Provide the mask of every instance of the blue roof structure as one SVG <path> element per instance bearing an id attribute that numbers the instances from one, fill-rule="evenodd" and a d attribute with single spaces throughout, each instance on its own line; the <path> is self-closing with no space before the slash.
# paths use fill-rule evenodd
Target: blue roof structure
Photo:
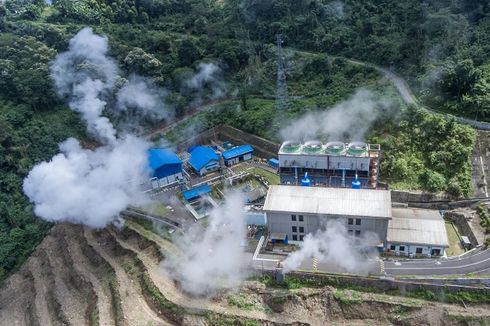
<path id="1" fill-rule="evenodd" d="M 195 148 L 189 153 L 191 154 L 191 158 L 189 160 L 189 164 L 197 171 L 199 171 L 204 167 L 211 161 L 219 161 L 219 157 L 212 149 L 212 148 L 205 146 L 199 146 Z"/>
<path id="2" fill-rule="evenodd" d="M 173 152 L 167 149 L 161 148 L 152 148 L 147 151 L 149 167 L 154 177 L 162 178 L 168 176 L 178 173 L 182 171 L 182 162 L 178 156 Z"/>
<path id="3" fill-rule="evenodd" d="M 253 148 L 251 145 L 245 144 L 247 145 L 241 145 L 222 152 L 222 155 L 225 160 L 227 160 L 253 152 Z"/>
<path id="4" fill-rule="evenodd" d="M 206 182 L 205 184 L 198 186 L 182 192 L 182 194 L 185 200 L 189 201 L 196 198 L 200 197 L 202 194 L 209 193 L 213 190 L 211 188 Z"/>

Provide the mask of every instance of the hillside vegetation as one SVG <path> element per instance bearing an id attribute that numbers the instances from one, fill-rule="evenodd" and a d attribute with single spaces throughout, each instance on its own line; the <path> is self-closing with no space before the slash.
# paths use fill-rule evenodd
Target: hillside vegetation
<path id="1" fill-rule="evenodd" d="M 391 85 L 373 68 L 353 64 L 344 58 L 358 59 L 393 69 L 406 76 L 424 101 L 439 110 L 447 110 L 466 116 L 483 118 L 490 113 L 488 57 L 490 53 L 488 5 L 486 1 L 407 1 L 249 0 L 76 0 L 55 0 L 49 7 L 43 0 L 9 0 L 0 6 L 0 279 L 18 268 L 51 226 L 34 217 L 31 206 L 22 193 L 21 182 L 33 165 L 49 158 L 58 151 L 57 144 L 71 135 L 83 140 L 86 146 L 94 146 L 78 116 L 67 108 L 64 100 L 56 95 L 49 73 L 49 62 L 60 52 L 66 50 L 70 38 L 84 26 L 92 26 L 97 33 L 108 35 L 112 55 L 126 76 L 137 74 L 150 77 L 154 83 L 168 90 L 167 102 L 175 108 L 177 118 L 183 116 L 201 104 L 220 99 L 221 103 L 187 121 L 194 131 L 220 123 L 225 123 L 277 141 L 280 126 L 306 113 L 322 110 L 348 97 L 359 88 L 366 88 L 393 101 L 396 113 L 379 117 L 368 134 L 368 140 L 381 143 L 384 149 L 383 178 L 400 188 L 446 191 L 456 196 L 471 196 L 471 169 L 469 159 L 475 136 L 473 130 L 449 120 L 405 107 Z M 278 115 L 275 109 L 276 65 L 275 36 L 282 33 L 287 64 L 286 71 L 290 101 L 288 109 Z M 219 66 L 226 89 L 217 96 L 212 84 L 205 83 L 199 93 L 187 90 L 183 84 L 203 62 L 212 62 Z M 169 136 L 175 140 L 190 129 L 184 125 Z"/>

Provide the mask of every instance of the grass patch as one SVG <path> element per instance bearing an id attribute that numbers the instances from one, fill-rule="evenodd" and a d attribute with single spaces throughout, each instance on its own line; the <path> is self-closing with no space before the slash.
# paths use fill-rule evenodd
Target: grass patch
<path id="1" fill-rule="evenodd" d="M 461 245 L 460 238 L 460 236 L 457 230 L 455 225 L 451 222 L 445 222 L 446 229 L 450 246 L 446 250 L 446 252 L 448 256 L 453 256 L 458 255 L 463 253 L 464 251 Z"/>
<path id="2" fill-rule="evenodd" d="M 237 294 L 232 294 L 228 295 L 227 299 L 228 303 L 229 304 L 243 310 L 254 310 L 255 306 L 256 305 L 252 302 L 248 301 L 246 296 L 244 294 L 241 293 Z"/>
<path id="3" fill-rule="evenodd" d="M 115 325 L 117 326 L 124 325 L 124 318 L 123 311 L 121 303 L 122 302 L 120 294 L 118 290 L 118 286 L 117 281 L 114 277 L 109 283 L 109 287 L 111 295 L 111 301 L 112 309 L 114 317 Z"/>
<path id="4" fill-rule="evenodd" d="M 362 300 L 361 293 L 357 291 L 353 290 L 341 289 L 337 289 L 335 293 L 334 292 L 334 297 L 335 299 L 343 304 L 358 304 L 362 302 Z"/>
<path id="5" fill-rule="evenodd" d="M 140 275 L 140 281 L 143 291 L 147 293 L 147 294 L 155 304 L 161 307 L 164 311 L 169 313 L 173 319 L 177 321 L 181 319 L 181 317 L 186 313 L 185 309 L 177 305 L 165 298 L 153 282 L 147 272 L 142 272 Z"/>
<path id="6" fill-rule="evenodd" d="M 257 175 L 261 177 L 270 185 L 276 185 L 280 183 L 280 179 L 279 175 L 276 174 L 261 168 L 253 168 L 252 172 L 253 172 L 254 175 Z"/>

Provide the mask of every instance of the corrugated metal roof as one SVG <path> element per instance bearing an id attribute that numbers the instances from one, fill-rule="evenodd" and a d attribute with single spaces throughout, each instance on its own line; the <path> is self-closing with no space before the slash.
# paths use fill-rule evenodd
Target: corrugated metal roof
<path id="1" fill-rule="evenodd" d="M 305 187 L 281 185 L 272 185 L 269 189 L 268 194 L 263 209 L 267 211 L 318 214 L 338 215 L 347 216 L 359 216 L 385 218 L 391 218 L 391 198 L 390 191 L 384 190 L 355 189 L 343 188 Z"/>
<path id="2" fill-rule="evenodd" d="M 207 146 L 198 146 L 193 149 L 190 153 L 191 154 L 191 158 L 189 160 L 189 164 L 197 171 L 201 170 L 204 167 L 211 161 L 219 161 L 219 157 L 213 150 L 213 149 Z"/>
<path id="3" fill-rule="evenodd" d="M 230 149 L 223 152 L 222 153 L 223 158 L 226 160 L 249 153 L 253 152 L 253 148 L 251 145 L 245 144 L 247 145 L 241 145 Z"/>
<path id="4" fill-rule="evenodd" d="M 182 164 L 182 162 L 178 156 L 170 150 L 162 148 L 152 148 L 148 150 L 148 156 L 149 166 L 153 171 L 164 165 L 169 164 Z"/>
<path id="5" fill-rule="evenodd" d="M 393 219 L 389 221 L 388 227 L 387 242 L 390 243 L 411 244 L 428 245 L 433 246 L 448 247 L 449 245 L 444 219 L 440 215 L 438 211 L 434 210 L 407 208 L 392 208 Z"/>
<path id="6" fill-rule="evenodd" d="M 202 195 L 203 194 L 208 193 L 212 191 L 211 187 L 207 184 L 203 184 L 203 185 L 198 186 L 182 192 L 183 197 L 188 201 L 196 198 Z"/>

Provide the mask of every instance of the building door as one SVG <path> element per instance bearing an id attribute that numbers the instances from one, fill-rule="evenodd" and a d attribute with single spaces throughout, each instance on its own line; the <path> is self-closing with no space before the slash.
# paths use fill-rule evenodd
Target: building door
<path id="1" fill-rule="evenodd" d="M 441 250 L 439 249 L 432 249 L 431 254 L 431 256 L 440 256 L 441 252 Z"/>

